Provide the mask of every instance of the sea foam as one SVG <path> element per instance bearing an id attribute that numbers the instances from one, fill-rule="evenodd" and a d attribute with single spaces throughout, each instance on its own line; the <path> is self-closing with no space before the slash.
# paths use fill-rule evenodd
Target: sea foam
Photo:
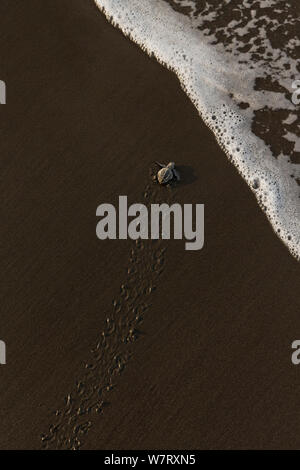
<path id="1" fill-rule="evenodd" d="M 205 2 L 193 0 L 95 0 L 100 9 L 112 23 L 150 55 L 154 55 L 158 61 L 176 73 L 184 90 L 194 104 L 202 118 L 214 133 L 218 142 L 255 194 L 258 202 L 266 214 L 275 231 L 296 258 L 300 259 L 300 178 L 298 109 L 292 102 L 292 84 L 299 74 L 296 55 L 299 39 L 293 36 L 294 29 L 299 26 L 292 14 L 285 10 L 287 2 L 268 0 L 257 2 L 240 1 L 241 8 L 225 12 L 231 7 L 230 0 L 222 0 L 217 7 L 212 0 Z M 282 33 L 281 22 L 290 27 L 290 37 L 282 42 L 282 48 L 273 44 Z M 226 15 L 217 10 L 222 7 Z"/>

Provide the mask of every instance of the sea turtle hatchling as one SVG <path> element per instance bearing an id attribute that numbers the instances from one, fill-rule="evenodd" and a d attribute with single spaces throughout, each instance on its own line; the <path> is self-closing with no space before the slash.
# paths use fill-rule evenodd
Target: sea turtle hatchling
<path id="1" fill-rule="evenodd" d="M 178 172 L 175 168 L 175 163 L 173 162 L 168 163 L 167 165 L 156 162 L 161 168 L 158 172 L 157 175 L 157 179 L 160 184 L 166 184 L 174 179 L 178 181 L 180 180 L 180 176 Z"/>

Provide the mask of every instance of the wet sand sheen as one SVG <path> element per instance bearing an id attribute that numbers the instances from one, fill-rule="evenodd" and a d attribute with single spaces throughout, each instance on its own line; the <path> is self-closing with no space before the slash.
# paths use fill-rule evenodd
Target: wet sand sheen
<path id="1" fill-rule="evenodd" d="M 148 168 L 153 160 L 175 161 L 185 166 L 186 183 L 177 187 L 176 200 L 181 203 L 205 203 L 206 240 L 204 249 L 197 253 L 184 252 L 184 242 L 168 242 L 164 269 L 141 328 L 142 336 L 132 344 L 132 359 L 109 393 L 109 404 L 100 416 L 94 412 L 89 419 L 92 425 L 84 440 L 84 448 L 298 448 L 300 441 L 300 420 L 297 413 L 300 384 L 299 371 L 290 363 L 290 345 L 299 332 L 299 265 L 276 237 L 246 185 L 228 161 L 182 91 L 175 77 L 145 55 L 108 24 L 91 1 L 29 0 L 25 3 L 3 1 L 0 7 L 3 80 L 9 85 L 8 104 L 1 108 L 1 194 L 4 225 L 1 239 L 2 277 L 2 303 L 1 334 L 8 346 L 8 365 L 1 368 L 0 398 L 1 402 L 0 448 L 39 448 L 40 438 L 53 421 L 52 411 L 63 406 L 63 399 L 72 389 L 90 357 L 89 351 L 98 341 L 126 273 L 131 241 L 101 242 L 95 236 L 96 206 L 102 202 L 117 203 L 118 195 L 127 194 L 131 203 L 141 201 L 148 176 Z"/>

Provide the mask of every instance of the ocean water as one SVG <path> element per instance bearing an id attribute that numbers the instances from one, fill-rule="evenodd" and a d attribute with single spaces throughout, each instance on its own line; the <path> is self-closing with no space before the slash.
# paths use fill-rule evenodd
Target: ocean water
<path id="1" fill-rule="evenodd" d="M 299 0 L 123 0 L 94 0 L 110 22 L 121 29 L 125 35 L 138 44 L 147 53 L 177 74 L 183 89 L 195 105 L 201 117 L 214 133 L 219 144 L 255 194 L 258 202 L 268 218 L 277 234 L 296 258 L 300 260 L 300 127 L 299 104 L 295 104 L 296 81 L 300 78 L 300 4 Z"/>

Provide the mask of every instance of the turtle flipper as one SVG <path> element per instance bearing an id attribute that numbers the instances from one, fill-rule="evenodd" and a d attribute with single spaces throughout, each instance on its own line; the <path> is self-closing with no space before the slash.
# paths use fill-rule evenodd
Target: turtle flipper
<path id="1" fill-rule="evenodd" d="M 177 181 L 180 181 L 180 175 L 178 171 L 174 168 L 173 167 L 173 171 L 172 169 L 175 179 L 176 177 Z"/>
<path id="2" fill-rule="evenodd" d="M 160 162 L 155 161 L 156 164 L 162 168 L 166 167 L 166 165 L 164 164 L 158 163 Z"/>

